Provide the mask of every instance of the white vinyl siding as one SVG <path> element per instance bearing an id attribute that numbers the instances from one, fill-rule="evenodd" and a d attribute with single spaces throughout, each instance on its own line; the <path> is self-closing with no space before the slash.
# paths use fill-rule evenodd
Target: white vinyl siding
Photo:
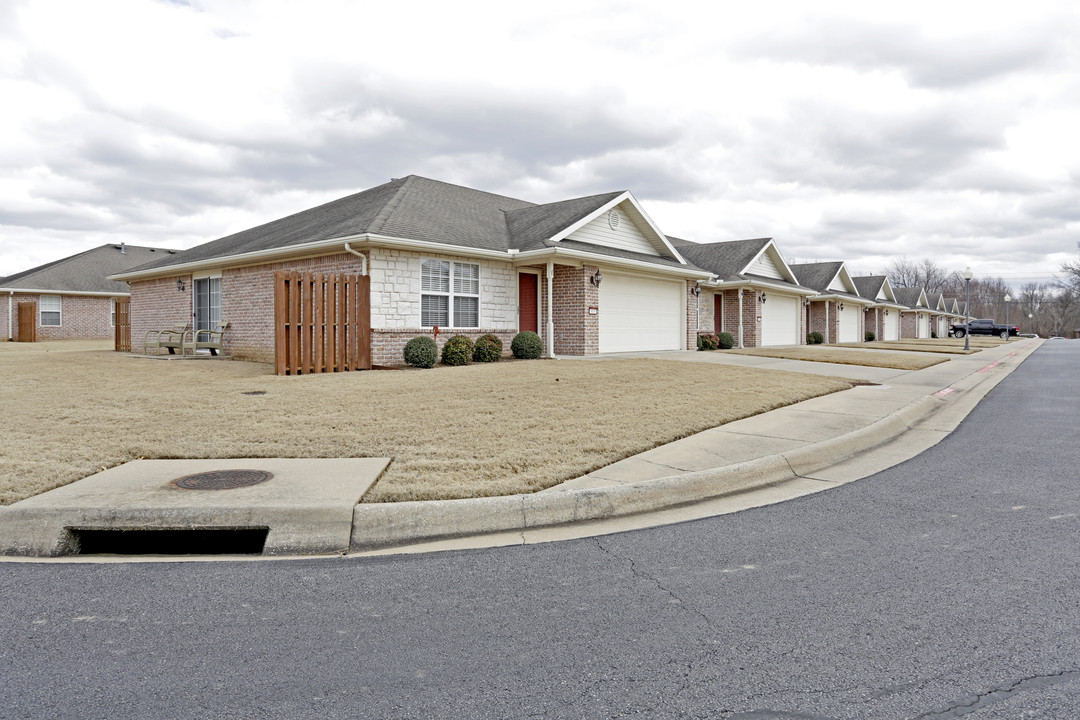
<path id="1" fill-rule="evenodd" d="M 767 248 L 745 271 L 750 274 L 776 279 L 785 279 L 770 253 L 771 248 Z"/>
<path id="2" fill-rule="evenodd" d="M 839 273 L 834 277 L 833 281 L 828 285 L 828 289 L 837 292 L 846 293 L 850 291 L 844 284 Z"/>
<path id="3" fill-rule="evenodd" d="M 62 301 L 61 296 L 43 295 L 39 297 L 39 326 L 53 326 L 57 327 L 61 326 L 62 320 Z"/>
<path id="4" fill-rule="evenodd" d="M 766 302 L 761 306 L 762 318 L 762 331 L 761 346 L 791 345 L 799 343 L 800 314 L 802 305 L 799 298 L 766 292 Z"/>
<path id="5" fill-rule="evenodd" d="M 671 350 L 681 349 L 685 330 L 682 301 L 685 286 L 683 283 L 605 273 L 599 291 L 599 353 L 616 352 Z"/>
<path id="6" fill-rule="evenodd" d="M 479 310 L 480 280 L 479 265 L 470 263 L 460 263 L 443 260 L 426 259 L 421 262 L 421 327 L 453 327 L 462 328 L 479 327 Z"/>
<path id="7" fill-rule="evenodd" d="M 611 211 L 615 213 L 618 219 L 616 227 L 612 229 L 608 211 L 567 236 L 567 240 L 577 241 L 656 256 L 660 255 L 652 244 L 630 219 L 628 215 L 617 207 Z"/>

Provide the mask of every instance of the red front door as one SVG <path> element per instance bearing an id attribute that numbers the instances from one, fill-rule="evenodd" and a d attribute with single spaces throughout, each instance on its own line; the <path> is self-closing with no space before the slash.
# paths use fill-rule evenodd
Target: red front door
<path id="1" fill-rule="evenodd" d="M 538 332 L 537 274 L 528 273 L 519 273 L 518 283 L 519 287 L 519 331 L 525 331 Z"/>

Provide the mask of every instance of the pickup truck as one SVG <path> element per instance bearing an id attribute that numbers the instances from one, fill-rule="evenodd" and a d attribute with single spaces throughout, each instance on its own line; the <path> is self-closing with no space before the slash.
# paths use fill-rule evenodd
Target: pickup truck
<path id="1" fill-rule="evenodd" d="M 992 319 L 970 319 L 970 331 L 967 325 L 963 324 L 954 324 L 950 326 L 950 335 L 956 338 L 962 338 L 969 331 L 971 335 L 983 335 L 998 336 L 1003 339 L 1007 339 L 1011 336 L 1017 336 L 1019 333 L 1019 326 L 999 324 L 995 324 Z"/>

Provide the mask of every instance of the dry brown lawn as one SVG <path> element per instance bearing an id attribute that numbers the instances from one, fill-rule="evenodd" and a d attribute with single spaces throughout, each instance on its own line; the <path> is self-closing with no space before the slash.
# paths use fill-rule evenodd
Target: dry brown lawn
<path id="1" fill-rule="evenodd" d="M 796 360 L 910 370 L 917 370 L 948 361 L 948 358 L 936 358 L 912 355 L 903 353 L 862 353 L 847 347 L 815 345 L 807 346 L 776 348 L 752 348 L 736 349 L 725 351 L 731 353 Z"/>
<path id="2" fill-rule="evenodd" d="M 992 345 L 971 343 L 971 350 L 964 351 L 962 339 L 957 345 L 954 340 L 922 339 L 907 339 L 899 341 L 877 341 L 866 343 L 843 343 L 831 345 L 834 347 L 867 350 L 881 350 L 903 352 L 937 353 L 944 354 L 972 354 Z"/>
<path id="3" fill-rule="evenodd" d="M 0 504 L 8 504 L 136 458 L 297 457 L 392 457 L 390 468 L 363 500 L 369 502 L 489 496 L 540 490 L 664 443 L 746 416 L 850 387 L 836 378 L 698 363 L 643 359 L 590 362 L 566 360 L 517 361 L 464 367 L 279 377 L 267 365 L 230 361 L 161 361 L 135 358 L 102 349 L 103 343 L 70 343 L 0 344 L 0 401 L 4 410 L 0 436 Z"/>

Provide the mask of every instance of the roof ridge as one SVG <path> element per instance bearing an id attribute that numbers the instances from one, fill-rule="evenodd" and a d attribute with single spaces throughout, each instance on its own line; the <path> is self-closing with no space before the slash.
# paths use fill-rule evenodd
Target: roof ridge
<path id="1" fill-rule="evenodd" d="M 396 210 L 405 194 L 407 194 L 413 182 L 415 175 L 408 175 L 404 180 L 391 198 L 385 203 L 383 207 L 369 226 L 369 232 L 374 234 L 379 232 Z"/>

